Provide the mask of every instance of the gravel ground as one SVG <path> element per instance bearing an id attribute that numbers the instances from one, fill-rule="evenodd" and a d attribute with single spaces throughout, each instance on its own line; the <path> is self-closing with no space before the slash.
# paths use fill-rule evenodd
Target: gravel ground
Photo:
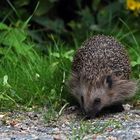
<path id="1" fill-rule="evenodd" d="M 56 119 L 49 122 L 45 122 L 44 120 L 43 113 L 46 111 L 34 112 L 0 112 L 0 140 L 63 140 L 68 139 L 73 140 L 77 139 L 90 140 L 140 140 L 140 110 L 130 110 L 115 114 L 108 114 L 96 119 L 92 120 L 81 121 L 82 119 L 80 113 L 77 109 L 73 108 L 69 108 L 64 111 L 60 117 Z"/>

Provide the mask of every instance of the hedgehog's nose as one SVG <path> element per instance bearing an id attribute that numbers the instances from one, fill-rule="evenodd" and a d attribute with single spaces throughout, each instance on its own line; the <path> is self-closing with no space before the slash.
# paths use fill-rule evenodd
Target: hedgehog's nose
<path id="1" fill-rule="evenodd" d="M 86 117 L 86 119 L 92 119 L 96 118 L 96 114 L 87 114 Z"/>
<path id="2" fill-rule="evenodd" d="M 86 119 L 93 119 L 97 117 L 98 117 L 99 113 L 99 111 L 91 110 L 93 111 L 86 112 Z"/>

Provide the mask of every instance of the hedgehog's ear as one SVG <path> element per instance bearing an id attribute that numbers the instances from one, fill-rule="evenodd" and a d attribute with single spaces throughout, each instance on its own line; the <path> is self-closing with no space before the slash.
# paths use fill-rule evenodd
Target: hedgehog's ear
<path id="1" fill-rule="evenodd" d="M 113 88 L 111 87 L 114 86 L 114 83 L 119 80 L 121 79 L 122 75 L 117 77 L 115 73 L 113 72 L 111 73 L 110 74 L 106 76 L 106 83 L 109 89 Z"/>
<path id="2" fill-rule="evenodd" d="M 107 85 L 108 83 L 108 88 L 110 88 L 111 90 L 113 82 L 112 80 L 112 76 L 111 75 L 107 75 L 106 80 Z"/>

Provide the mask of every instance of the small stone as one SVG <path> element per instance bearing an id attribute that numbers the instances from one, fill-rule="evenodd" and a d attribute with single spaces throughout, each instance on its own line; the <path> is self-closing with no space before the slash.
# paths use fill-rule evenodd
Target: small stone
<path id="1" fill-rule="evenodd" d="M 41 140 L 39 137 L 35 136 L 34 135 L 33 140 Z"/>
<path id="2" fill-rule="evenodd" d="M 117 138 L 112 136 L 109 136 L 107 140 L 117 140 Z"/>
<path id="3" fill-rule="evenodd" d="M 62 128 L 66 127 L 66 126 L 63 122 L 62 127 Z"/>
<path id="4" fill-rule="evenodd" d="M 123 107 L 125 111 L 129 111 L 132 107 L 132 106 L 128 104 L 124 104 L 126 105 L 123 105 Z"/>
<path id="5" fill-rule="evenodd" d="M 16 138 L 14 137 L 12 137 L 11 140 L 16 140 Z"/>
<path id="6" fill-rule="evenodd" d="M 59 135 L 56 135 L 52 138 L 55 140 L 66 140 L 67 139 L 65 135 L 61 134 L 57 134 Z"/>
<path id="7" fill-rule="evenodd" d="M 77 106 L 72 106 L 68 108 L 69 110 L 74 111 L 77 109 Z"/>
<path id="8" fill-rule="evenodd" d="M 54 133 L 58 133 L 59 131 L 59 129 L 57 128 L 55 128 L 53 129 Z"/>
<path id="9" fill-rule="evenodd" d="M 5 115 L 0 115 L 0 119 L 2 119 L 4 116 Z"/>

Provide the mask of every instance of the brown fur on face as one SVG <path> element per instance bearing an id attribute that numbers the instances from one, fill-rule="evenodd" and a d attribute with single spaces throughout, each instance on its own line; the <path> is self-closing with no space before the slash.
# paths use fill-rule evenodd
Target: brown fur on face
<path id="1" fill-rule="evenodd" d="M 109 84 L 111 84 L 107 82 L 107 79 L 108 75 L 104 76 L 93 81 L 89 80 L 86 80 L 84 76 L 82 76 L 78 78 L 76 75 L 77 74 L 73 74 L 71 78 L 70 85 L 71 91 L 74 96 L 78 99 L 79 103 L 86 113 L 91 115 L 93 116 L 100 112 L 103 107 L 109 106 L 119 102 L 121 102 L 127 98 L 132 97 L 135 93 L 137 85 L 136 82 L 129 80 L 124 80 L 120 78 L 122 77 L 117 77 L 113 75 L 109 75 L 112 83 L 110 88 Z"/>

